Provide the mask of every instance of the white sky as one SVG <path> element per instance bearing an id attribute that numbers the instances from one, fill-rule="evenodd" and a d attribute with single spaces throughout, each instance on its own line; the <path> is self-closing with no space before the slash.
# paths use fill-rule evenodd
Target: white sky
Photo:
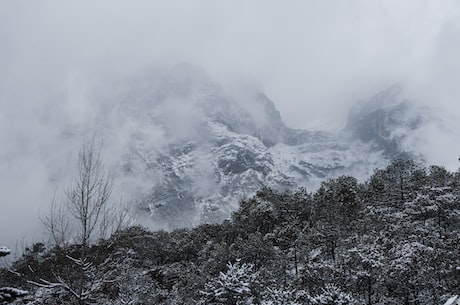
<path id="1" fill-rule="evenodd" d="M 45 180 L 53 161 L 47 148 L 55 144 L 61 125 L 69 122 L 83 125 L 92 111 L 86 100 L 86 87 L 108 78 L 124 77 L 148 66 L 170 66 L 186 61 L 204 69 L 213 79 L 225 85 L 250 85 L 266 93 L 275 103 L 287 126 L 299 128 L 337 129 L 343 126 L 347 111 L 353 102 L 366 98 L 394 83 L 404 83 L 409 98 L 437 107 L 453 116 L 451 129 L 460 130 L 455 118 L 460 112 L 458 101 L 460 94 L 460 0 L 292 0 L 288 1 L 260 0 L 131 1 L 113 0 L 86 1 L 48 0 L 6 0 L 0 2 L 0 115 L 0 172 L 0 191 L 9 194 L 0 201 L 0 206 L 16 206 L 10 215 L 0 213 L 0 239 L 5 236 L 7 219 L 18 219 L 21 213 L 50 192 Z M 442 138 L 431 132 L 426 132 L 434 142 L 426 141 L 432 149 L 433 160 L 442 164 L 460 149 L 449 137 Z M 25 223 L 35 221 L 36 213 L 28 213 Z M 39 162 L 46 156 L 48 164 Z M 455 168 L 455 163 L 449 162 L 450 169 Z M 447 157 L 445 146 L 451 150 Z"/>
<path id="2" fill-rule="evenodd" d="M 287 124 L 293 127 L 340 127 L 343 122 L 337 121 L 355 100 L 366 97 L 396 82 L 404 82 L 423 87 L 433 80 L 457 79 L 459 75 L 460 33 L 460 2 L 453 0 L 422 0 L 402 1 L 398 0 L 276 1 L 267 0 L 235 1 L 200 0 L 196 1 L 123 1 L 119 0 L 83 1 L 15 1 L 2 1 L 0 5 L 0 80 L 7 89 L 17 88 L 21 91 L 43 90 L 45 85 L 56 88 L 73 73 L 120 75 L 126 74 L 151 64 L 173 65 L 184 61 L 200 66 L 219 82 L 242 82 L 252 84 L 268 94 L 275 102 Z M 341 113 L 337 118 L 332 115 L 331 110 Z"/>

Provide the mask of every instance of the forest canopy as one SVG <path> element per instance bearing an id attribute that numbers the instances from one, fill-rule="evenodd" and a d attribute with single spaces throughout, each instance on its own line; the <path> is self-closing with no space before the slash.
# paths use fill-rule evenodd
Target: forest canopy
<path id="1" fill-rule="evenodd" d="M 22 304 L 200 304 L 441 304 L 454 294 L 460 294 L 460 172 L 450 172 L 439 166 L 422 167 L 409 160 L 396 160 L 387 167 L 375 171 L 368 181 L 361 183 L 351 176 L 343 176 L 323 182 L 317 191 L 310 192 L 303 188 L 293 191 L 279 191 L 268 188 L 261 189 L 253 197 L 242 201 L 230 219 L 220 224 L 204 224 L 195 228 L 152 232 L 139 226 L 119 230 L 107 239 L 102 239 L 88 247 L 85 262 L 78 262 L 68 258 L 78 257 L 83 245 L 49 246 L 39 242 L 28 248 L 9 270 L 3 269 L 0 274 L 0 286 L 19 287 L 31 292 L 21 300 Z M 80 303 L 64 285 L 52 285 L 61 282 L 71 283 L 78 280 L 91 295 Z M 77 272 L 76 263 L 84 263 L 84 279 Z"/>

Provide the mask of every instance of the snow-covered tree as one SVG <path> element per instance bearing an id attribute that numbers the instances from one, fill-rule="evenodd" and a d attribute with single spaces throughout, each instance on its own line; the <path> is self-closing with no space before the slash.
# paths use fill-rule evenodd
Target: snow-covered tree
<path id="1" fill-rule="evenodd" d="M 414 192 L 412 192 L 425 183 L 426 177 L 425 170 L 416 165 L 414 161 L 401 159 L 396 159 L 385 169 L 376 170 L 370 179 L 369 184 L 371 192 L 370 194 L 373 200 L 396 206 L 408 199 L 414 197 Z"/>
<path id="2" fill-rule="evenodd" d="M 273 288 L 268 287 L 264 292 L 262 298 L 261 305 L 298 305 L 303 304 L 302 297 L 307 293 L 304 291 L 296 291 L 295 289 Z"/>
<path id="3" fill-rule="evenodd" d="M 253 271 L 254 266 L 251 264 L 241 264 L 239 260 L 234 263 L 227 263 L 227 272 L 220 272 L 219 276 L 209 282 L 205 286 L 205 290 L 200 292 L 207 301 L 206 304 L 215 304 L 236 305 L 251 304 L 254 292 L 253 288 L 257 281 L 257 273 Z"/>
<path id="4" fill-rule="evenodd" d="M 380 280 L 381 275 L 385 266 L 384 248 L 370 238 L 369 237 L 365 244 L 361 243 L 354 247 L 350 248 L 344 256 L 345 264 L 346 268 L 350 270 L 349 281 L 355 285 L 355 291 L 357 291 L 365 296 L 367 305 L 372 305 L 373 301 L 372 297 L 377 294 L 374 287 Z"/>
<path id="5" fill-rule="evenodd" d="M 348 293 L 343 291 L 335 285 L 331 284 L 327 284 L 323 290 L 322 293 L 310 298 L 311 305 L 348 305 L 359 304 L 352 295 Z"/>
<path id="6" fill-rule="evenodd" d="M 22 297 L 28 295 L 27 291 L 11 287 L 0 287 L 0 304 L 6 304 L 11 302 L 20 297 Z M 12 251 L 10 249 L 4 246 L 0 246 L 0 257 L 4 257 L 9 255 Z"/>

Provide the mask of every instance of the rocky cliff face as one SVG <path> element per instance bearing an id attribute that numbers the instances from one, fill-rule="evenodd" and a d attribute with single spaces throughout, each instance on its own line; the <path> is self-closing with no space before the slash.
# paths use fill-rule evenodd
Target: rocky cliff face
<path id="1" fill-rule="evenodd" d="M 169 73 L 137 80 L 117 97 L 119 104 L 112 110 L 119 113 L 113 117 L 123 118 L 117 125 L 130 126 L 120 175 L 132 181 L 142 181 L 143 188 L 136 188 L 134 198 L 141 213 L 148 214 L 158 226 L 166 228 L 196 225 L 203 222 L 219 222 L 228 217 L 238 204 L 238 200 L 247 196 L 264 186 L 280 189 L 289 189 L 299 187 L 316 188 L 322 180 L 345 174 L 366 177 L 370 175 L 374 168 L 384 166 L 390 159 L 407 154 L 400 144 L 404 137 L 424 122 L 405 100 L 400 100 L 398 88 L 394 87 L 380 93 L 353 109 L 344 130 L 336 133 L 290 129 L 283 122 L 273 102 L 262 93 L 234 95 L 228 93 L 208 79 L 202 72 L 187 66 L 181 66 Z"/>
<path id="2" fill-rule="evenodd" d="M 351 133 L 352 137 L 365 143 L 371 143 L 375 150 L 381 150 L 387 158 L 402 157 L 414 157 L 402 148 L 401 143 L 407 137 L 414 131 L 421 127 L 428 119 L 412 104 L 408 100 L 401 98 L 401 86 L 395 85 L 379 93 L 369 100 L 356 105 L 350 112 L 345 131 Z"/>

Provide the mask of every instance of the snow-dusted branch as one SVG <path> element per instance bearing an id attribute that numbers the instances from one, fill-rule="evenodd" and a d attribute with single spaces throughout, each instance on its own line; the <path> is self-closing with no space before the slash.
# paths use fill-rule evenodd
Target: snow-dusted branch
<path id="1" fill-rule="evenodd" d="M 0 301 L 11 301 L 16 299 L 17 298 L 28 295 L 30 293 L 27 291 L 11 287 L 0 287 Z M 0 246 L 0 257 L 3 257 L 8 255 L 12 252 L 11 251 L 10 249 L 4 246 Z"/>
<path id="2" fill-rule="evenodd" d="M 82 304 L 86 304 L 87 301 L 90 300 L 95 291 L 99 290 L 104 282 L 103 280 L 94 281 L 91 286 L 86 289 L 82 290 L 81 292 L 76 289 L 61 277 L 55 275 L 56 281 L 53 282 L 40 278 L 38 282 L 36 281 L 26 281 L 30 284 L 34 285 L 38 287 L 49 289 L 62 289 L 70 293 L 74 297 Z"/>
<path id="3" fill-rule="evenodd" d="M 16 299 L 17 298 L 25 296 L 29 294 L 29 292 L 27 291 L 11 287 L 1 287 L 0 290 L 0 301 L 11 301 Z"/>
<path id="4" fill-rule="evenodd" d="M 8 248 L 4 246 L 0 246 L 0 257 L 3 257 L 9 255 L 11 252 L 12 251 Z"/>

